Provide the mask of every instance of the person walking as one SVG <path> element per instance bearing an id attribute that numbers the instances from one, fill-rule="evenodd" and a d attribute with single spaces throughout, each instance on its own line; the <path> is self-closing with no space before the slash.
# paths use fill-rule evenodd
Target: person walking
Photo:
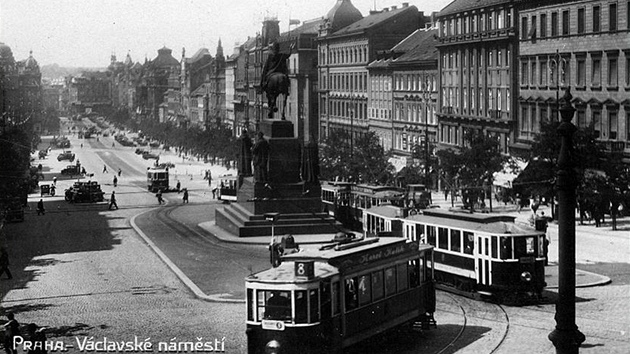
<path id="1" fill-rule="evenodd" d="M 115 191 L 112 191 L 111 197 L 110 200 L 110 204 L 108 208 L 110 211 L 114 207 L 115 207 L 117 211 L 120 208 L 118 208 L 116 199 L 115 195 Z"/>
<path id="2" fill-rule="evenodd" d="M 13 346 L 14 337 L 20 336 L 19 323 L 15 318 L 13 313 L 7 313 L 6 316 L 9 321 L 4 324 L 4 329 L 5 333 L 4 340 L 4 344 L 5 350 L 7 354 L 16 354 L 19 352 Z"/>
<path id="3" fill-rule="evenodd" d="M 13 278 L 11 273 L 8 267 L 9 265 L 9 259 L 8 254 L 5 248 L 3 246 L 0 250 L 0 276 L 2 276 L 2 274 L 6 273 L 8 277 L 8 279 L 12 279 Z"/>
<path id="4" fill-rule="evenodd" d="M 158 191 L 156 194 L 156 195 L 158 202 L 160 205 L 164 203 L 164 201 L 162 197 L 162 192 L 163 191 L 159 190 Z"/>
<path id="5" fill-rule="evenodd" d="M 57 186 L 56 185 L 57 181 L 57 177 L 55 177 L 57 176 L 53 177 L 52 182 L 53 180 L 53 185 Z"/>
<path id="6" fill-rule="evenodd" d="M 120 177 L 122 172 L 121 168 L 119 168 L 118 171 L 118 176 Z"/>
<path id="7" fill-rule="evenodd" d="M 180 192 L 181 184 L 179 180 L 178 180 L 176 185 L 176 189 L 179 194 Z"/>
<path id="8" fill-rule="evenodd" d="M 183 203 L 189 203 L 189 194 L 187 188 L 184 188 L 183 191 Z"/>
<path id="9" fill-rule="evenodd" d="M 44 206 L 43 199 L 39 199 L 41 200 L 37 203 L 37 215 L 45 215 L 45 210 Z"/>
<path id="10" fill-rule="evenodd" d="M 102 174 L 103 173 L 108 173 L 107 166 L 105 165 L 104 165 Z"/>
<path id="11" fill-rule="evenodd" d="M 117 176 L 114 176 L 113 179 L 113 183 L 114 187 L 118 187 L 117 186 L 118 179 Z"/>
<path id="12" fill-rule="evenodd" d="M 47 350 L 45 348 L 46 337 L 44 332 L 34 323 L 30 323 L 27 327 L 28 335 L 28 339 L 30 340 L 33 349 L 28 350 L 28 354 L 47 354 Z"/>

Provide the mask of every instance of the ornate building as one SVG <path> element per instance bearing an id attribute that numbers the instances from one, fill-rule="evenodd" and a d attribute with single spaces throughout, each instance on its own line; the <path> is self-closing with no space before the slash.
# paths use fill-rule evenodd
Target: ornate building
<path id="1" fill-rule="evenodd" d="M 172 72 L 178 72 L 181 68 L 180 64 L 172 55 L 172 50 L 168 48 L 164 47 L 158 50 L 158 56 L 151 61 L 146 61 L 144 65 L 144 71 L 138 87 L 138 110 L 142 116 L 159 122 L 159 106 L 164 102 L 164 95 L 168 89 L 169 78 Z"/>
<path id="2" fill-rule="evenodd" d="M 540 129 L 540 121 L 557 120 L 557 99 L 563 95 L 563 90 L 569 88 L 574 98 L 572 102 L 577 111 L 573 122 L 580 128 L 593 124 L 599 135 L 600 141 L 605 142 L 608 148 L 624 152 L 630 158 L 630 3 L 626 1 L 554 1 L 525 2 L 520 10 L 519 57 L 519 83 L 520 87 L 518 124 L 516 126 L 515 147 L 526 150 Z"/>
<path id="3" fill-rule="evenodd" d="M 515 115 L 518 90 L 515 71 L 518 49 L 516 19 L 517 11 L 512 0 L 455 0 L 439 12 L 438 19 L 440 24 L 439 35 L 439 84 L 440 92 L 438 100 L 439 142 L 442 147 L 465 145 L 463 137 L 468 130 L 480 130 L 497 139 L 506 154 L 513 141 L 512 136 L 516 119 Z"/>
<path id="4" fill-rule="evenodd" d="M 415 6 L 410 6 L 405 2 L 400 9 L 395 6 L 379 11 L 372 11 L 365 19 L 349 0 L 338 0 L 336 4 L 325 17 L 319 32 L 318 58 L 319 80 L 319 115 L 320 139 L 326 139 L 332 130 L 344 130 L 351 133 L 351 140 L 368 132 L 370 126 L 368 112 L 368 64 L 376 59 L 376 52 L 390 49 L 394 43 L 399 42 L 417 29 L 424 26 L 425 19 Z"/>

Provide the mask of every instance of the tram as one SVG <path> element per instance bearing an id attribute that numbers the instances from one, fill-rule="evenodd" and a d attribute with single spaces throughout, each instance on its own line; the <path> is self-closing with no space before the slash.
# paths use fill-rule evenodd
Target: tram
<path id="1" fill-rule="evenodd" d="M 328 181 L 321 184 L 322 211 L 332 216 L 346 227 L 351 229 L 354 220 L 351 216 L 350 204 L 351 192 L 351 186 L 354 184 L 350 182 L 340 182 Z"/>
<path id="2" fill-rule="evenodd" d="M 414 215 L 407 215 L 407 210 L 389 205 L 371 209 L 366 212 L 364 233 L 368 236 L 383 236 L 402 237 L 415 243 L 433 245 L 435 262 L 433 266 L 438 287 L 479 298 L 489 298 L 504 302 L 519 302 L 539 299 L 545 286 L 545 255 L 544 251 L 545 233 L 525 225 L 517 224 L 514 216 L 487 214 L 475 214 L 437 209 L 425 209 Z"/>
<path id="3" fill-rule="evenodd" d="M 168 168 L 158 168 L 149 167 L 147 170 L 147 184 L 148 190 L 154 193 L 158 191 L 165 191 L 169 189 L 169 173 Z"/>
<path id="4" fill-rule="evenodd" d="M 218 194 L 217 198 L 225 202 L 228 201 L 237 201 L 237 187 L 238 177 L 231 175 L 225 175 L 220 177 L 219 178 L 219 183 Z"/>
<path id="5" fill-rule="evenodd" d="M 400 238 L 369 238 L 327 244 L 318 249 L 308 249 L 282 257 L 280 266 L 246 277 L 248 354 L 275 353 L 341 353 L 343 349 L 375 335 L 401 325 L 419 325 L 426 329 L 435 324 L 433 317 L 435 310 L 435 291 L 433 279 L 433 247 L 416 243 Z"/>

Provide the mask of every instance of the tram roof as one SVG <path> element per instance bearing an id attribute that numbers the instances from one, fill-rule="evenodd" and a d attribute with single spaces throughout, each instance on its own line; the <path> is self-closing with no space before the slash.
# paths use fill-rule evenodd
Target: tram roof
<path id="1" fill-rule="evenodd" d="M 476 214 L 466 214 L 448 211 L 433 209 L 424 211 L 420 214 L 408 216 L 407 220 L 417 221 L 422 223 L 447 226 L 453 228 L 497 234 L 526 235 L 524 234 L 542 233 L 530 227 L 514 223 L 515 217 L 504 215 Z"/>
<path id="2" fill-rule="evenodd" d="M 295 263 L 284 261 L 278 267 L 270 269 L 248 276 L 245 281 L 252 282 L 275 283 L 304 283 L 311 282 L 315 279 L 322 278 L 326 278 L 338 274 L 338 270 L 333 266 L 325 263 L 319 264 L 314 268 L 314 277 L 310 279 L 303 277 L 297 277 L 295 274 Z"/>

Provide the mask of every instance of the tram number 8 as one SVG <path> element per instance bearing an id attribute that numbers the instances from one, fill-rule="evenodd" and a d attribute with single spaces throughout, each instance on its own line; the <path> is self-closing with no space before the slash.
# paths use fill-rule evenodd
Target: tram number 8
<path id="1" fill-rule="evenodd" d="M 314 262 L 312 261 L 308 261 L 306 262 L 296 262 L 295 265 L 295 276 L 298 277 L 305 277 L 309 279 L 313 277 L 314 275 Z"/>

